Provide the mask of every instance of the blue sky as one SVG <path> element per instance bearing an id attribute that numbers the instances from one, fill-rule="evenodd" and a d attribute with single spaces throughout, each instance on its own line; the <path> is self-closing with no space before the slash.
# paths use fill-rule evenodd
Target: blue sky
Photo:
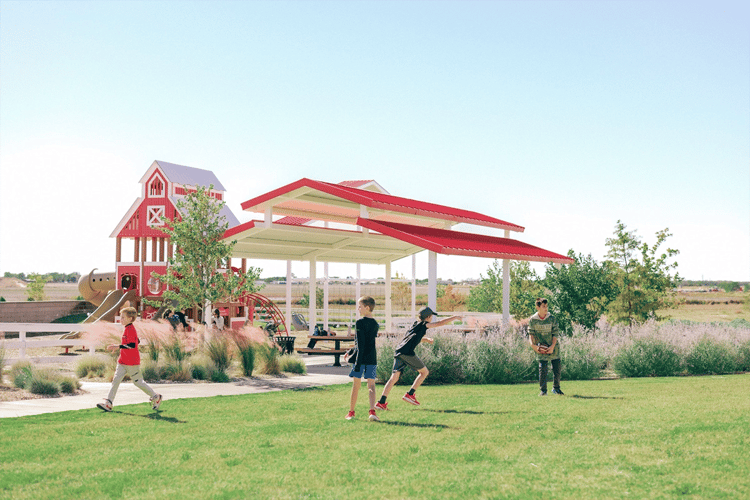
<path id="1" fill-rule="evenodd" d="M 253 2 L 0 2 L 0 272 L 114 270 L 114 242 L 109 235 L 140 192 L 138 180 L 155 159 L 212 170 L 228 189 L 228 205 L 242 221 L 253 218 L 239 210 L 243 201 L 303 177 L 333 182 L 348 179 L 375 179 L 393 194 L 477 211 L 527 227 L 518 239 L 563 254 L 569 249 L 602 260 L 618 219 L 651 244 L 657 230 L 670 227 L 669 246 L 680 250 L 678 271 L 688 279 L 750 280 L 750 8 L 740 2 L 696 2 L 639 1 Z M 488 260 L 439 256 L 439 277 L 458 279 L 487 274 Z M 265 275 L 284 274 L 285 264 L 259 260 Z M 411 262 L 396 263 L 394 270 L 411 275 Z M 427 276 L 426 258 L 420 254 L 417 275 Z M 479 227 L 456 226 L 461 230 L 499 234 Z M 334 268 L 331 274 L 348 275 L 354 271 Z"/>

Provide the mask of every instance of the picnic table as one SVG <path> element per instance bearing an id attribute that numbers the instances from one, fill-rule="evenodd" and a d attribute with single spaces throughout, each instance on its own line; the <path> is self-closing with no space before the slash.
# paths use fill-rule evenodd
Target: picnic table
<path id="1" fill-rule="evenodd" d="M 332 335 L 324 336 L 308 335 L 308 338 L 316 340 L 318 342 L 334 342 L 333 348 L 327 347 L 317 348 L 296 348 L 297 353 L 302 353 L 322 355 L 334 355 L 334 366 L 342 366 L 340 363 L 340 356 L 346 353 L 348 347 L 342 348 L 342 342 L 345 343 L 354 342 L 357 336 L 353 335 Z"/>

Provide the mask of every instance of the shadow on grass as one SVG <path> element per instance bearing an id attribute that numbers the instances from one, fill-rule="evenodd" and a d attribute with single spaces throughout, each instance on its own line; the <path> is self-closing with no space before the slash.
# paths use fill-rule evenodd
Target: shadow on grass
<path id="1" fill-rule="evenodd" d="M 112 413 L 116 413 L 124 415 L 139 417 L 148 419 L 153 420 L 167 422 L 167 423 L 182 424 L 187 423 L 187 421 L 183 421 L 173 417 L 165 417 L 161 415 L 162 411 L 157 411 L 156 413 L 144 414 L 146 415 L 125 412 L 123 411 L 113 410 Z"/>
<path id="2" fill-rule="evenodd" d="M 432 409 L 421 409 L 421 411 L 429 412 L 442 413 L 462 414 L 473 415 L 477 415 L 494 414 L 492 415 L 508 414 L 513 413 L 508 411 L 499 412 L 501 411 L 486 412 L 482 411 L 462 410 L 458 410 L 448 409 L 444 410 Z"/>
<path id="3" fill-rule="evenodd" d="M 450 429 L 461 429 L 459 428 L 452 427 L 442 424 L 424 424 L 407 422 L 391 421 L 385 421 L 381 420 L 377 423 L 384 425 L 401 426 L 421 428 Z"/>
<path id="4" fill-rule="evenodd" d="M 596 396 L 591 396 L 575 395 L 571 395 L 570 397 L 578 399 L 609 399 L 622 400 L 626 398 L 620 397 L 616 397 Z"/>

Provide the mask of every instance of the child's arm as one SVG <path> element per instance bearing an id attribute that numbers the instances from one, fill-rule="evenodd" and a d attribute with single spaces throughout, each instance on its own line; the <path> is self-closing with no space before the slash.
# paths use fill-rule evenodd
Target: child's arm
<path id="1" fill-rule="evenodd" d="M 453 316 L 448 318 L 447 318 L 437 322 L 431 323 L 429 323 L 425 326 L 429 329 L 430 328 L 434 328 L 444 326 L 454 321 L 461 319 L 461 316 Z"/>

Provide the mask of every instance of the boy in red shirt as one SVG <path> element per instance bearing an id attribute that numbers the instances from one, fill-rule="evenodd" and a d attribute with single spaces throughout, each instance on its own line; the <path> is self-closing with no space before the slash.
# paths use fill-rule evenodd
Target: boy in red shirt
<path id="1" fill-rule="evenodd" d="M 120 345 L 112 344 L 107 346 L 108 350 L 120 349 L 117 367 L 107 399 L 102 403 L 97 404 L 97 407 L 107 412 L 112 411 L 113 401 L 120 383 L 127 374 L 134 384 L 150 396 L 150 401 L 154 410 L 158 410 L 162 400 L 162 396 L 156 393 L 144 382 L 140 366 L 139 339 L 135 328 L 133 324 L 137 316 L 137 310 L 132 307 L 127 307 L 120 310 L 121 323 L 125 326 Z"/>

